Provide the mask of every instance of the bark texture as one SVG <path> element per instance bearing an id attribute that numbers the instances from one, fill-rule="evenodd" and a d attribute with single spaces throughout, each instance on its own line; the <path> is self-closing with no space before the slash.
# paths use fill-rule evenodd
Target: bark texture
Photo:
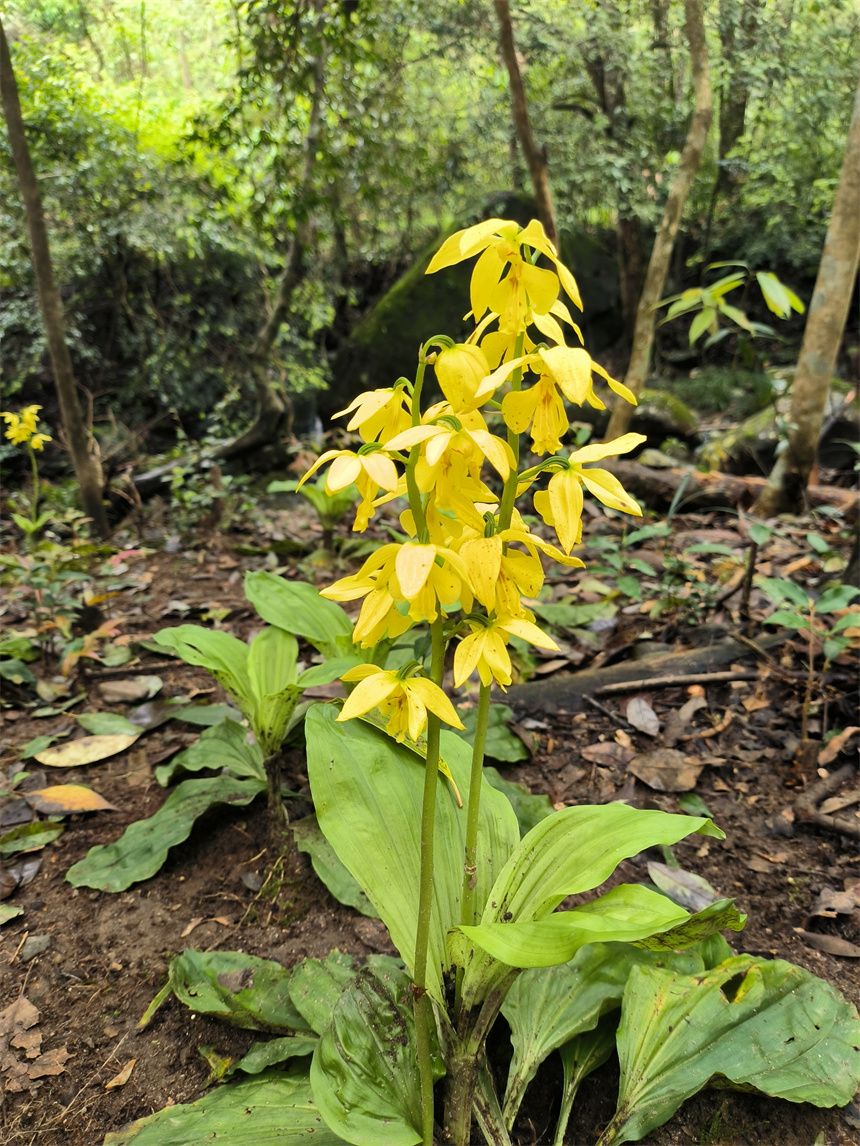
<path id="1" fill-rule="evenodd" d="M 807 484 L 812 470 L 832 376 L 846 323 L 860 258 L 860 86 L 859 82 L 836 194 L 803 339 L 792 394 L 788 447 L 780 454 L 757 504 L 757 509 L 766 516 L 784 512 L 800 513 L 805 509 Z"/>
<path id="2" fill-rule="evenodd" d="M 103 481 L 97 446 L 84 420 L 78 398 L 71 359 L 65 336 L 64 316 L 60 294 L 54 278 L 47 230 L 41 196 L 26 137 L 17 85 L 4 28 L 0 20 L 0 95 L 18 182 L 25 208 L 33 266 L 59 404 L 63 439 L 70 455 L 86 513 L 90 516 L 99 535 L 104 538 L 109 532 L 102 495 Z"/>
<path id="3" fill-rule="evenodd" d="M 549 187 L 547 158 L 545 149 L 537 145 L 532 131 L 526 95 L 518 60 L 508 0 L 494 0 L 499 28 L 499 39 L 501 52 L 509 77 L 513 119 L 517 137 L 531 176 L 540 220 L 549 239 L 558 249 L 558 235 L 554 208 Z"/>
<path id="4" fill-rule="evenodd" d="M 685 23 L 691 58 L 695 98 L 693 115 L 677 173 L 669 193 L 660 227 L 656 236 L 649 263 L 644 287 L 638 303 L 631 356 L 624 383 L 638 396 L 646 381 L 650 365 L 655 323 L 654 308 L 661 298 L 682 213 L 703 153 L 713 114 L 713 102 L 702 0 L 685 0 Z M 622 399 L 617 398 L 606 434 L 608 440 L 626 433 L 630 423 L 633 408 Z"/>

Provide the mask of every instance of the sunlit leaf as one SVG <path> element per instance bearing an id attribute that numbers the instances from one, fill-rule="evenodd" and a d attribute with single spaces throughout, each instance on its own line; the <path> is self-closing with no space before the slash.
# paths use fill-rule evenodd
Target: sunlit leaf
<path id="1" fill-rule="evenodd" d="M 24 797 L 33 809 L 44 815 L 61 815 L 103 810 L 117 810 L 114 806 L 93 790 L 83 785 L 66 784 L 47 787 L 25 793 Z"/>
<path id="2" fill-rule="evenodd" d="M 101 761 L 127 749 L 141 736 L 141 730 L 137 729 L 132 733 L 122 733 L 88 736 L 71 741 L 61 745 L 51 747 L 35 755 L 36 759 L 41 763 L 52 767 L 67 768 L 79 767 Z"/>

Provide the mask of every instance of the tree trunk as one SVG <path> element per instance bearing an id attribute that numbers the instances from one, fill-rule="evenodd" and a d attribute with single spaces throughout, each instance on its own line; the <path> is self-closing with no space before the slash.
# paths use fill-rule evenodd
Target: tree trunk
<path id="1" fill-rule="evenodd" d="M 292 412 L 289 402 L 279 395 L 269 380 L 268 369 L 272 348 L 282 324 L 289 313 L 293 295 L 303 276 L 302 263 L 311 228 L 310 219 L 299 223 L 291 239 L 276 293 L 273 309 L 258 332 L 250 349 L 252 377 L 257 403 L 256 418 L 251 427 L 236 439 L 225 444 L 216 451 L 216 457 L 227 459 L 258 449 L 275 441 L 291 426 Z M 325 50 L 320 35 L 320 45 L 314 60 L 310 115 L 304 151 L 304 163 L 300 187 L 300 199 L 306 199 L 311 189 L 320 139 L 325 78 Z M 321 12 L 322 0 L 316 0 L 317 11 Z M 317 32 L 321 34 L 321 26 L 318 22 Z"/>
<path id="2" fill-rule="evenodd" d="M 59 403 L 64 442 L 69 451 L 86 513 L 92 518 L 95 529 L 102 538 L 109 533 L 102 493 L 103 480 L 96 443 L 84 421 L 77 393 L 70 353 L 66 342 L 62 304 L 59 291 L 54 280 L 49 243 L 42 201 L 26 138 L 17 85 L 4 28 L 0 20 L 0 94 L 18 181 L 25 208 L 35 277 Z"/>
<path id="3" fill-rule="evenodd" d="M 520 146 L 529 169 L 534 189 L 539 218 L 550 241 L 558 248 L 558 236 L 555 213 L 549 186 L 546 150 L 537 146 L 532 132 L 525 90 L 518 62 L 510 11 L 509 0 L 494 0 L 499 27 L 499 39 L 502 56 L 509 75 L 513 120 Z"/>
<path id="4" fill-rule="evenodd" d="M 844 331 L 860 259 L 860 85 L 859 81 L 843 162 L 801 348 L 792 393 L 788 446 L 779 456 L 757 505 L 759 512 L 768 516 L 781 512 L 802 513 L 805 503 L 805 492 L 814 461 L 831 378 Z"/>
<path id="5" fill-rule="evenodd" d="M 625 338 L 631 342 L 634 336 L 638 303 L 643 286 L 645 262 L 641 221 L 634 215 L 625 212 L 623 205 L 619 204 L 616 232 L 618 247 L 619 281 L 623 324 Z"/>
<path id="6" fill-rule="evenodd" d="M 682 212 L 702 156 L 712 118 L 713 104 L 702 0 L 685 0 L 686 33 L 690 47 L 695 97 L 693 114 L 678 171 L 669 193 L 659 231 L 656 236 L 642 293 L 639 300 L 630 361 L 624 383 L 638 396 L 646 381 L 650 364 L 655 322 L 654 309 L 661 297 Z M 622 435 L 629 428 L 633 408 L 622 399 L 617 398 L 606 434 L 607 440 Z"/>

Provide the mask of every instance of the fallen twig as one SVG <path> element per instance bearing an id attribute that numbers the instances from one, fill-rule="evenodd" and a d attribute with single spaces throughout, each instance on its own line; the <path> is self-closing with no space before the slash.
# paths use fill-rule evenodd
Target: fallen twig
<path id="1" fill-rule="evenodd" d="M 822 799 L 839 788 L 855 774 L 856 770 L 853 762 L 845 765 L 810 788 L 797 799 L 793 808 L 806 820 L 827 828 L 860 839 L 860 822 L 822 813 L 817 806 Z"/>
<path id="2" fill-rule="evenodd" d="M 610 719 L 621 727 L 628 728 L 633 727 L 627 719 L 613 712 L 597 701 L 590 695 L 583 694 L 582 700 Z"/>
<path id="3" fill-rule="evenodd" d="M 647 678 L 604 685 L 595 690 L 595 695 L 603 696 L 649 688 L 662 688 L 680 685 L 703 684 L 703 685 L 743 680 L 758 680 L 759 673 L 752 671 L 723 671 L 711 673 L 693 673 L 668 676 Z"/>

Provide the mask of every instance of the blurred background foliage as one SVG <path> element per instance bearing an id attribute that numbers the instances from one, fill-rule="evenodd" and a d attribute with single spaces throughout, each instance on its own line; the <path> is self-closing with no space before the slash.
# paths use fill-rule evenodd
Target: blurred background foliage
<path id="1" fill-rule="evenodd" d="M 297 296 L 276 341 L 271 364 L 273 383 L 292 398 L 331 385 L 339 350 L 370 309 L 445 229 L 474 220 L 494 193 L 529 191 L 527 173 L 513 138 L 507 75 L 499 58 L 492 0 L 4 0 L 0 8 L 10 38 L 32 154 L 43 193 L 78 382 L 88 395 L 104 455 L 159 451 L 181 439 L 225 436 L 248 424 L 252 408 L 247 351 L 269 308 L 292 234 L 312 223 Z M 855 0 L 716 0 L 708 6 L 708 40 L 719 113 L 685 215 L 673 271 L 672 291 L 699 284 L 708 262 L 731 258 L 776 271 L 808 302 L 842 157 L 860 57 L 860 21 Z M 691 104 L 690 69 L 680 0 L 521 0 L 513 13 L 535 131 L 546 149 L 560 229 L 594 237 L 633 285 L 641 278 L 687 129 Z M 4 403 L 44 400 L 50 420 L 50 377 L 26 242 L 26 230 L 5 133 L 0 131 L 0 387 Z M 324 114 L 311 186 L 301 181 L 314 60 L 325 58 Z M 433 316 L 420 316 L 425 335 Z"/>

